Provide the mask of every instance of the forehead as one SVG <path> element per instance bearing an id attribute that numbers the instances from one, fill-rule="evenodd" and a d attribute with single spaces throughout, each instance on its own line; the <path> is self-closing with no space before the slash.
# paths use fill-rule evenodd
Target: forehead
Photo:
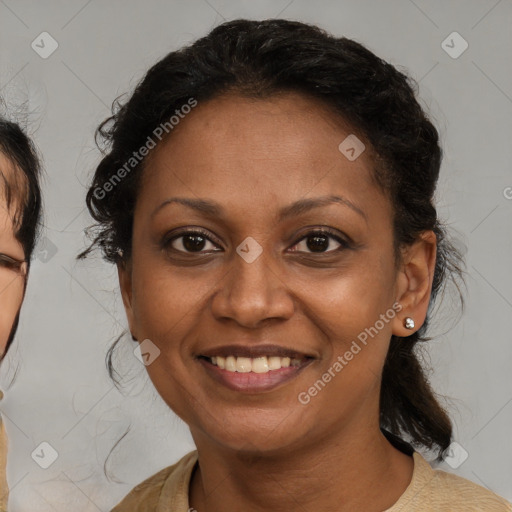
<path id="1" fill-rule="evenodd" d="M 360 133 L 356 135 L 350 125 L 321 102 L 297 93 L 288 93 L 266 99 L 251 99 L 234 95 L 225 95 L 200 104 L 182 119 L 167 138 L 150 153 L 145 166 L 141 196 L 150 196 L 154 203 L 171 192 L 194 197 L 217 197 L 225 203 L 241 203 L 251 207 L 290 202 L 298 198 L 344 192 L 352 197 L 373 196 L 380 193 L 372 178 L 373 157 L 369 144 L 365 143 L 366 149 L 357 159 L 350 161 L 339 149 L 340 144 L 349 136 L 365 139 Z"/>

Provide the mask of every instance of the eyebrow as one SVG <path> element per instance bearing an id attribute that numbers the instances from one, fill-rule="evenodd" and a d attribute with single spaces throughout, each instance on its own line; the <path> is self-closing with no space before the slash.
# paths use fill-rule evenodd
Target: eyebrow
<path id="1" fill-rule="evenodd" d="M 368 219 L 365 212 L 348 199 L 337 195 L 330 195 L 307 199 L 301 199 L 281 209 L 278 215 L 278 221 L 281 222 L 290 217 L 296 216 L 316 208 L 333 204 L 340 204 L 348 207 L 360 215 L 367 223 Z M 165 200 L 151 213 L 152 219 L 161 209 L 170 204 L 177 203 L 188 207 L 208 216 L 222 216 L 224 209 L 217 203 L 208 200 L 179 197 L 173 197 Z"/>

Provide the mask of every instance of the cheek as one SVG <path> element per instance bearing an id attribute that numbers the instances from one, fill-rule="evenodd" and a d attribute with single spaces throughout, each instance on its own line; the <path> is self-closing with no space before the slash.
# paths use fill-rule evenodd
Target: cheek
<path id="1" fill-rule="evenodd" d="M 152 341 L 158 345 L 167 343 L 174 338 L 180 341 L 182 332 L 186 332 L 186 327 L 193 323 L 197 313 L 205 307 L 204 301 L 207 301 L 216 282 L 211 275 L 204 272 L 197 271 L 196 275 L 192 272 L 181 272 L 164 268 L 150 270 L 143 267 L 134 271 L 133 278 L 133 310 L 138 336 L 153 337 Z"/>
<path id="2" fill-rule="evenodd" d="M 13 278 L 9 275 L 9 279 L 5 280 L 7 283 L 2 285 L 2 290 L 0 294 L 0 355 L 4 352 L 15 318 L 21 306 L 23 295 L 24 282 L 22 277 Z"/>
<path id="3" fill-rule="evenodd" d="M 138 268 L 134 266 L 133 281 L 133 313 L 135 330 L 139 341 L 150 339 L 160 350 L 158 357 L 146 367 L 149 376 L 159 394 L 171 409 L 185 421 L 193 421 L 193 417 L 200 417 L 204 407 L 202 400 L 197 397 L 197 384 L 190 375 L 190 345 L 199 334 L 197 330 L 213 288 L 221 276 L 215 273 L 217 280 L 208 274 L 199 271 L 179 272 L 160 265 L 158 269 Z M 196 413 L 190 412 L 197 407 Z"/>
<path id="4" fill-rule="evenodd" d="M 337 383 L 332 387 L 347 386 L 354 388 L 368 388 L 378 383 L 387 352 L 392 331 L 392 321 L 396 314 L 394 290 L 394 270 L 392 260 L 377 259 L 373 262 L 367 260 L 336 276 L 327 276 L 324 282 L 320 282 L 304 297 L 303 302 L 309 306 L 308 315 L 316 324 L 317 330 L 321 331 L 324 339 L 322 367 L 320 371 L 333 373 L 344 377 L 334 379 Z"/>
<path id="5" fill-rule="evenodd" d="M 348 336 L 357 337 L 359 333 L 372 326 L 394 304 L 395 276 L 392 260 L 383 258 L 361 258 L 359 262 L 337 273 L 330 273 L 314 284 L 307 285 L 304 281 L 301 288 L 308 291 L 303 300 L 314 309 L 319 322 L 323 322 L 324 328 L 329 329 L 329 338 L 338 339 L 337 333 L 344 338 Z M 390 331 L 389 321 L 386 325 Z"/>
<path id="6" fill-rule="evenodd" d="M 153 265 L 137 265 L 134 256 L 133 289 L 133 315 L 135 332 L 140 342 L 147 338 L 159 348 L 159 355 L 146 369 L 155 387 L 166 402 L 179 416 L 182 411 L 184 397 L 189 403 L 194 385 L 190 380 L 191 346 L 205 332 L 197 328 L 202 325 L 214 287 L 222 277 L 222 273 L 196 269 L 180 270 L 172 269 L 161 263 Z"/>

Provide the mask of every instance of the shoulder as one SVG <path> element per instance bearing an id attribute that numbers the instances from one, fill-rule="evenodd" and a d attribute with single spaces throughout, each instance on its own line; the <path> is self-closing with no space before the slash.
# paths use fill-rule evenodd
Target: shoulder
<path id="1" fill-rule="evenodd" d="M 512 505 L 504 499 L 493 492 L 469 480 L 439 469 L 432 469 L 429 464 L 419 453 L 415 452 L 414 457 L 415 467 L 412 482 L 397 504 L 391 509 L 393 512 L 413 510 L 420 512 L 426 511 L 447 512 L 477 511 L 488 512 L 512 512 Z"/>
<path id="2" fill-rule="evenodd" d="M 512 511 L 512 505 L 504 499 L 488 489 L 460 476 L 437 469 L 433 471 L 432 487 L 440 498 L 445 497 L 448 504 L 455 503 L 463 505 L 465 510 L 479 510 L 489 512 L 507 512 Z"/>
<path id="3" fill-rule="evenodd" d="M 110 512 L 153 512 L 159 510 L 159 506 L 163 500 L 172 499 L 177 496 L 180 499 L 184 499 L 188 500 L 188 485 L 193 468 L 197 460 L 197 451 L 191 451 L 173 465 L 165 468 L 150 477 L 134 487 L 126 497 L 117 505 Z"/>

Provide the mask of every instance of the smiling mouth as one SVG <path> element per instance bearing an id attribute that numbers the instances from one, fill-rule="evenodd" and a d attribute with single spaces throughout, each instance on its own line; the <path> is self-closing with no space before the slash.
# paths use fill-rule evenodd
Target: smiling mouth
<path id="1" fill-rule="evenodd" d="M 257 357 L 237 356 L 232 355 L 222 356 L 198 356 L 198 360 L 211 378 L 230 389 L 238 392 L 254 394 L 269 392 L 283 385 L 296 377 L 313 362 L 315 358 L 299 354 L 293 354 L 293 357 L 287 356 L 263 356 L 258 354 Z"/>
<path id="2" fill-rule="evenodd" d="M 230 372 L 247 373 L 251 372 L 256 373 L 266 373 L 283 368 L 294 367 L 300 367 L 308 357 L 296 358 L 273 356 L 265 356 L 253 358 L 229 356 L 225 357 L 221 356 L 205 357 L 212 364 L 223 370 Z"/>
<path id="3" fill-rule="evenodd" d="M 288 382 L 297 376 L 317 358 L 315 355 L 298 351 L 294 349 L 272 344 L 260 345 L 256 344 L 248 345 L 233 344 L 214 347 L 195 356 L 206 372 L 212 379 L 233 390 L 246 393 L 261 393 L 270 391 Z"/>

